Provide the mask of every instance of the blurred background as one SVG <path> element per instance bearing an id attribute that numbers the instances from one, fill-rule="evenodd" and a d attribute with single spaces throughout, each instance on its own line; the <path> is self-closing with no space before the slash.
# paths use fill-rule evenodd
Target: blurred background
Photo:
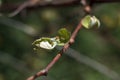
<path id="1" fill-rule="evenodd" d="M 32 42 L 37 39 L 44 36 L 45 37 L 52 37 L 56 34 L 59 29 L 64 27 L 68 29 L 72 34 L 72 32 L 75 28 L 83 16 L 84 14 L 83 8 L 80 4 L 75 6 L 61 7 L 48 7 L 33 9 L 25 10 L 25 9 L 17 15 L 13 17 L 12 18 L 4 16 L 10 13 L 15 10 L 13 10 L 7 11 L 3 9 L 0 13 L 0 80 L 24 80 L 28 77 L 34 74 L 40 70 L 46 67 L 48 63 L 52 60 L 59 50 L 60 49 L 59 47 L 51 51 L 46 51 L 48 50 L 41 49 L 37 51 L 33 51 Z M 92 14 L 93 14 L 99 18 L 101 22 L 101 25 L 99 29 L 93 29 L 87 30 L 83 28 L 80 31 L 76 38 L 75 42 L 67 52 L 62 57 L 52 68 L 49 73 L 47 77 L 42 77 L 35 79 L 38 80 L 120 80 L 119 76 L 120 74 L 120 3 L 105 3 L 103 4 L 95 4 L 92 9 Z M 1 4 L 0 6 L 7 3 L 18 4 L 16 3 L 21 3 L 25 0 L 0 0 Z"/>

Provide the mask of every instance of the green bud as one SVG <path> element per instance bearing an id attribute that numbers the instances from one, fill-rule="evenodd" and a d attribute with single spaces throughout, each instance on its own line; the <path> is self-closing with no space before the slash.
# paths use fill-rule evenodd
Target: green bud
<path id="1" fill-rule="evenodd" d="M 57 44 L 57 43 L 55 39 L 57 38 L 53 38 L 43 37 L 41 38 L 36 40 L 31 44 L 38 48 L 41 48 L 50 50 L 54 48 Z M 34 50 L 36 49 L 35 47 Z"/>
<path id="2" fill-rule="evenodd" d="M 34 47 L 33 49 L 36 50 L 39 48 L 41 48 L 45 49 L 50 50 L 54 49 L 57 45 L 60 46 L 64 46 L 67 41 L 68 43 L 68 41 L 70 37 L 70 32 L 69 32 L 64 28 L 60 29 L 58 32 L 58 36 L 53 38 L 45 37 L 43 37 L 34 41 L 32 44 Z"/>
<path id="3" fill-rule="evenodd" d="M 70 40 L 70 35 L 71 35 L 69 31 L 65 28 L 63 28 L 58 31 L 58 35 L 60 42 L 60 43 L 64 43 L 68 42 L 69 38 Z"/>
<path id="4" fill-rule="evenodd" d="M 82 21 L 83 28 L 84 27 L 88 29 L 95 27 L 99 28 L 100 24 L 100 21 L 94 16 L 92 16 L 88 15 L 84 17 Z"/>

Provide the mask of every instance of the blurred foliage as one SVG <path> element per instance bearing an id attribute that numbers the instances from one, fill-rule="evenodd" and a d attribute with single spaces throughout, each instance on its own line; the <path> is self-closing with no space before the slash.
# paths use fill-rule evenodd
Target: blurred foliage
<path id="1" fill-rule="evenodd" d="M 0 68 L 0 80 L 25 80 L 28 76 L 32 75 L 41 69 L 45 68 L 46 65 L 51 61 L 58 51 L 57 49 L 50 51 L 41 50 L 34 52 L 31 44 L 34 40 L 44 36 L 46 37 L 50 37 L 56 35 L 57 31 L 61 28 L 64 27 L 68 29 L 68 30 L 72 32 L 73 30 L 77 25 L 84 13 L 81 6 L 70 6 L 72 7 L 46 8 L 41 8 L 37 10 L 35 9 L 36 10 L 27 11 L 27 13 L 23 15 L 21 15 L 22 13 L 14 17 L 8 19 L 13 20 L 14 20 L 18 22 L 17 24 L 22 25 L 18 23 L 22 23 L 35 30 L 35 34 L 29 34 L 25 31 L 29 31 L 29 29 L 25 30 L 25 28 L 21 26 L 22 27 L 16 28 L 11 26 L 15 26 L 13 21 L 13 23 L 8 22 L 4 23 L 3 24 L 2 17 L 0 17 Z M 120 74 L 120 61 L 119 63 L 120 57 L 120 8 L 119 3 L 108 3 L 110 4 L 105 3 L 107 4 L 100 4 L 93 6 L 93 8 L 92 13 L 99 18 L 101 22 L 101 26 L 100 29 L 90 29 L 92 30 L 81 29 L 76 39 L 74 44 L 71 47 L 77 51 L 82 53 L 82 54 L 87 56 L 100 62 L 101 63 L 114 70 L 119 74 Z M 63 56 L 53 67 L 50 71 L 48 75 L 48 77 L 41 77 L 35 80 L 42 80 L 46 79 L 51 80 L 111 80 L 110 78 L 102 74 L 90 67 L 81 63 L 75 62 L 77 61 L 73 59 L 67 56 L 68 55 L 63 55 Z M 21 0 L 2 0 L 2 3 L 4 3 L 11 2 L 9 3 L 21 2 Z M 8 54 L 6 55 L 2 56 L 4 55 L 2 54 Z"/>

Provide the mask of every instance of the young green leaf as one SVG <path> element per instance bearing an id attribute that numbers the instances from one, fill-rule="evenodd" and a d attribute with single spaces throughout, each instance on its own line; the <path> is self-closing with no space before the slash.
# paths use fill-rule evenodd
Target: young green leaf
<path id="1" fill-rule="evenodd" d="M 64 46 L 67 41 L 68 43 L 68 41 L 70 37 L 70 32 L 68 31 L 64 28 L 60 29 L 58 32 L 58 36 L 53 38 L 45 37 L 43 37 L 34 41 L 32 44 L 35 48 L 33 49 L 35 50 L 39 48 L 41 48 L 45 49 L 50 50 L 54 49 L 57 45 L 60 46 Z"/>
<path id="2" fill-rule="evenodd" d="M 31 44 L 34 45 L 36 48 L 33 49 L 40 48 L 51 50 L 52 49 L 57 45 L 56 38 L 53 38 L 43 37 L 41 38 L 36 40 Z"/>
<path id="3" fill-rule="evenodd" d="M 100 21 L 94 16 L 92 16 L 88 15 L 84 17 L 82 21 L 83 28 L 84 27 L 88 29 L 95 27 L 99 28 L 100 24 Z"/>
<path id="4" fill-rule="evenodd" d="M 58 31 L 58 36 L 61 44 L 65 44 L 64 43 L 68 42 L 69 38 L 70 40 L 70 35 L 71 35 L 69 31 L 65 28 L 63 28 Z"/>

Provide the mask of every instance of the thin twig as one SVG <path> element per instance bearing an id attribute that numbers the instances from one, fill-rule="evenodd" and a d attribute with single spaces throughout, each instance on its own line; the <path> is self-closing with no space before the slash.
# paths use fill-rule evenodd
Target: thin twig
<path id="1" fill-rule="evenodd" d="M 29 4 L 29 2 L 25 2 L 19 6 L 15 11 L 9 14 L 8 13 L 8 17 L 12 17 L 16 15 L 21 11 L 26 8 Z"/>
<path id="2" fill-rule="evenodd" d="M 76 5 L 80 5 L 80 0 L 71 0 L 68 2 L 58 3 L 54 3 L 54 1 L 54 0 L 53 1 L 53 2 L 49 3 L 43 5 L 42 3 L 36 2 L 33 4 L 31 2 L 27 1 L 23 2 L 24 3 L 19 4 L 5 3 L 1 5 L 0 10 L 1 11 L 8 11 L 16 9 L 14 12 L 15 13 L 11 15 L 13 16 L 17 14 L 22 10 L 26 8 L 27 9 L 31 9 L 29 10 L 33 9 L 32 10 L 38 9 L 42 7 L 42 8 L 45 7 L 55 7 L 53 8 L 60 7 L 71 6 Z M 92 4 L 97 3 L 110 3 L 117 2 L 115 3 L 120 2 L 120 0 L 90 0 L 91 5 Z M 33 0 L 29 0 L 31 1 Z M 30 5 L 31 3 L 32 5 Z"/>
<path id="3" fill-rule="evenodd" d="M 38 77 L 42 76 L 46 76 L 48 73 L 48 72 L 57 61 L 61 58 L 62 54 L 66 52 L 66 51 L 70 46 L 70 45 L 74 43 L 77 33 L 78 33 L 82 26 L 81 21 L 80 22 L 72 34 L 71 38 L 70 39 L 66 45 L 65 43 L 65 45 L 55 57 L 48 65 L 46 68 L 40 71 L 34 75 L 28 78 L 27 80 L 34 80 Z M 81 0 L 82 5 L 85 7 L 85 11 L 88 15 L 91 11 L 91 8 L 86 1 L 87 0 Z"/>
<path id="4" fill-rule="evenodd" d="M 86 0 L 81 0 L 81 4 L 84 6 L 84 10 L 86 14 L 90 14 L 91 10 L 91 6 L 88 4 Z"/>
<path id="5" fill-rule="evenodd" d="M 65 51 L 69 48 L 71 44 L 73 44 L 77 34 L 81 28 L 82 27 L 81 22 L 80 20 L 80 22 L 72 34 L 72 35 L 69 41 L 67 41 L 69 42 L 65 44 L 65 45 L 55 57 L 47 66 L 46 68 L 40 71 L 34 75 L 28 78 L 27 80 L 35 80 L 37 77 L 42 76 L 46 76 L 48 72 L 51 68 L 60 58 Z"/>
<path id="6" fill-rule="evenodd" d="M 55 3 L 51 1 L 52 2 L 47 2 L 47 0 L 45 4 L 45 2 L 42 2 L 42 0 L 28 0 L 26 1 L 20 5 L 18 7 L 16 10 L 8 15 L 10 17 L 12 17 L 16 15 L 22 11 L 24 9 L 30 7 L 38 6 L 40 3 L 42 7 L 43 5 L 43 7 L 47 4 L 49 6 L 57 6 L 61 5 L 61 3 L 59 4 L 60 3 Z M 74 2 L 75 4 L 77 0 L 75 1 L 71 1 L 70 0 L 69 5 Z M 65 3 L 62 4 L 64 5 L 69 4 L 67 3 L 69 2 L 65 2 Z"/>
<path id="7" fill-rule="evenodd" d="M 83 20 L 81 20 L 78 25 L 73 32 L 68 42 L 69 43 L 66 43 L 62 49 L 60 51 L 54 58 L 47 66 L 46 68 L 40 71 L 34 75 L 28 78 L 27 80 L 34 80 L 38 77 L 41 76 L 45 76 L 49 73 L 48 72 L 57 61 L 61 58 L 62 54 L 66 52 L 66 51 L 70 46 L 70 45 L 74 43 L 76 37 L 79 31 L 82 27 L 81 21 Z M 88 6 L 86 0 L 84 0 L 85 5 L 84 3 L 83 5 L 84 7 Z M 91 9 L 89 11 L 85 11 L 85 13 L 90 13 Z M 90 6 L 89 7 L 90 9 Z"/>
<path id="8" fill-rule="evenodd" d="M 90 2 L 95 3 L 111 3 L 116 2 L 120 2 L 120 0 L 90 0 Z"/>
<path id="9" fill-rule="evenodd" d="M 38 2 L 39 4 L 41 0 L 28 0 L 26 1 L 19 6 L 16 10 L 8 15 L 10 17 L 12 17 L 16 15 L 21 11 L 26 8 L 30 6 L 34 6 L 38 4 Z"/>

